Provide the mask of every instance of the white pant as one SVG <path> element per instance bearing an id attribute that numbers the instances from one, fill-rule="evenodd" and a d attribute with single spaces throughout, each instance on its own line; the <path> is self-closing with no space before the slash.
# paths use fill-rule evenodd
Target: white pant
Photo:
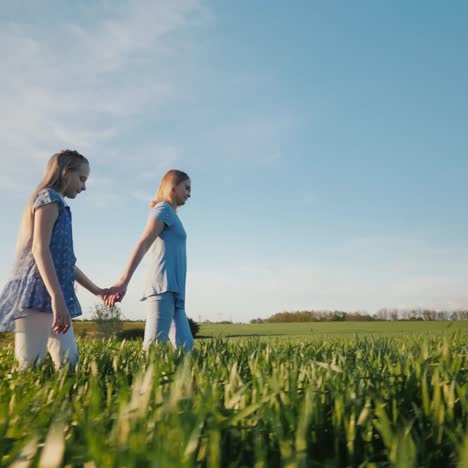
<path id="1" fill-rule="evenodd" d="M 53 318 L 53 314 L 33 310 L 29 310 L 28 314 L 24 318 L 15 320 L 15 355 L 21 369 L 34 365 L 38 365 L 43 362 L 48 350 L 56 367 L 60 369 L 68 361 L 72 367 L 78 362 L 78 349 L 73 330 L 72 323 L 66 334 L 57 334 L 52 328 Z"/>
<path id="2" fill-rule="evenodd" d="M 146 351 L 152 343 L 171 341 L 172 345 L 176 348 L 183 348 L 186 352 L 192 349 L 194 342 L 187 317 L 184 309 L 178 309 L 175 307 L 176 301 L 174 292 L 166 292 L 159 295 L 151 296 L 146 299 L 147 310 L 143 347 Z"/>

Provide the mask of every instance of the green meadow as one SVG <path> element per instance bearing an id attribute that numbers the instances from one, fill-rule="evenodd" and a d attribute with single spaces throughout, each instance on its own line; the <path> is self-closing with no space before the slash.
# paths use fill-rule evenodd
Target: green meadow
<path id="1" fill-rule="evenodd" d="M 439 335 L 450 334 L 458 330 L 464 336 L 468 335 L 468 321 L 461 321 L 457 322 L 451 321 L 444 322 L 438 321 L 387 321 L 378 321 L 374 322 L 319 322 L 285 323 L 239 324 L 202 324 L 199 335 L 209 337 L 226 337 L 257 336 L 261 337 L 276 336 L 300 336 L 304 337 L 337 336 L 398 336 L 402 334 L 409 335 L 430 333 Z"/>
<path id="2" fill-rule="evenodd" d="M 141 351 L 141 340 L 97 339 L 95 325 L 90 322 L 75 322 L 80 348 L 81 363 L 75 370 L 55 371 L 49 359 L 42 367 L 19 373 L 15 366 L 11 335 L 2 338 L 0 352 L 0 466 L 47 466 L 60 466 L 115 467 L 119 466 L 200 467 L 458 467 L 468 467 L 468 384 L 468 322 L 397 322 L 257 324 L 245 325 L 203 324 L 194 350 L 188 354 L 173 351 L 170 346 L 155 346 L 148 354 Z M 125 328 L 142 328 L 144 323 L 126 322 Z"/>
<path id="3" fill-rule="evenodd" d="M 320 322 L 286 323 L 238 324 L 202 323 L 198 335 L 199 339 L 213 338 L 268 337 L 286 337 L 355 336 L 392 336 L 426 334 L 447 335 L 456 332 L 464 336 L 468 335 L 468 321 L 377 321 L 373 322 Z M 75 320 L 73 323 L 76 336 L 83 338 L 92 338 L 99 336 L 99 329 L 94 322 Z M 123 321 L 122 330 L 144 330 L 144 321 Z M 13 342 L 13 334 L 0 334 L 0 343 Z"/>

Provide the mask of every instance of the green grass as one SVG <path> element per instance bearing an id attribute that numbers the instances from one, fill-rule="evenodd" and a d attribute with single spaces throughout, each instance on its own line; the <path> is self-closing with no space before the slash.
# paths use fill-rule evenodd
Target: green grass
<path id="1" fill-rule="evenodd" d="M 392 336 L 433 333 L 441 335 L 458 331 L 463 335 L 468 336 L 468 321 L 453 322 L 453 321 L 439 322 L 409 321 L 390 322 L 321 322 L 287 323 L 239 324 L 201 324 L 200 336 L 215 337 L 260 336 L 357 336 Z"/>
<path id="2" fill-rule="evenodd" d="M 194 350 L 188 355 L 175 352 L 168 346 L 156 347 L 148 354 L 141 352 L 141 341 L 123 342 L 109 340 L 79 339 L 81 363 L 75 374 L 54 371 L 50 359 L 40 368 L 18 373 L 14 363 L 13 348 L 10 343 L 0 349 L 0 466 L 7 466 L 23 457 L 36 467 L 42 457 L 72 466 L 90 463 L 100 467 L 126 466 L 229 467 L 240 466 L 269 467 L 374 466 L 425 467 L 468 466 L 468 388 L 466 378 L 468 366 L 468 342 L 465 325 L 455 324 L 450 328 L 428 329 L 434 325 L 401 323 L 391 324 L 308 324 L 301 336 L 197 340 Z M 278 330 L 277 325 L 251 325 L 245 328 L 235 325 L 222 325 L 201 332 L 215 334 L 220 330 L 236 330 L 235 335 L 260 329 L 264 336 Z M 310 327 L 317 327 L 322 331 L 310 335 Z M 286 329 L 297 334 L 301 327 Z"/>
<path id="3" fill-rule="evenodd" d="M 468 336 L 468 321 L 460 321 L 456 322 L 448 321 L 407 321 L 395 322 L 390 321 L 386 322 L 321 322 L 287 323 L 239 324 L 201 324 L 199 338 L 227 338 L 250 337 L 286 337 L 301 336 L 305 337 L 332 336 L 393 336 L 431 333 L 439 335 L 447 335 L 457 331 L 463 336 Z M 73 321 L 76 336 L 91 338 L 97 336 L 98 330 L 95 322 L 77 320 Z M 123 329 L 144 329 L 144 321 L 136 322 L 123 322 Z M 13 334 L 0 334 L 0 345 L 13 342 Z"/>

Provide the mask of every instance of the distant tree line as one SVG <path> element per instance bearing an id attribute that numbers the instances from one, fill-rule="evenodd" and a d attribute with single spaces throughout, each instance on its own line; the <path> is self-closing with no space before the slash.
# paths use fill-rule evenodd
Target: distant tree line
<path id="1" fill-rule="evenodd" d="M 468 310 L 448 311 L 440 311 L 429 309 L 412 309 L 406 310 L 383 308 L 376 313 L 376 319 L 381 320 L 424 320 L 429 321 L 452 320 L 468 320 Z"/>
<path id="2" fill-rule="evenodd" d="M 250 321 L 250 323 L 268 323 L 303 322 L 336 321 L 395 321 L 399 320 L 414 321 L 418 320 L 423 321 L 452 320 L 468 320 L 468 311 L 439 311 L 427 309 L 413 309 L 407 310 L 383 308 L 376 313 L 371 315 L 364 312 L 346 312 L 337 310 L 333 311 L 310 311 L 280 312 L 275 314 L 268 318 L 257 318 Z"/>

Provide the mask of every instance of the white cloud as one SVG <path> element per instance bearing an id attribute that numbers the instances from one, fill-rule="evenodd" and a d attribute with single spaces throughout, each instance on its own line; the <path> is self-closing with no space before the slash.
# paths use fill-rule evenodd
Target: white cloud
<path id="1" fill-rule="evenodd" d="M 136 200 L 144 202 L 149 203 L 150 199 L 151 201 L 155 193 L 151 193 L 143 191 L 140 191 L 136 190 L 138 191 L 133 191 L 130 195 Z"/>
<path id="2" fill-rule="evenodd" d="M 9 162 L 4 168 L 4 176 L 14 178 L 17 170 L 26 163 L 43 168 L 45 160 L 54 152 L 65 147 L 74 147 L 85 153 L 98 153 L 101 160 L 110 157 L 105 148 L 121 134 L 132 127 L 131 119 L 149 109 L 153 111 L 176 95 L 179 91 L 168 70 L 181 43 L 174 38 L 196 21 L 201 21 L 206 13 L 198 0 L 159 1 L 145 0 L 114 3 L 93 22 L 68 17 L 51 28 L 43 29 L 29 22 L 3 23 L 0 32 L 0 56 L 4 57 L 3 69 L 9 72 L 0 74 L 0 94 L 2 121 L 0 140 L 2 144 L 2 162 Z M 0 189 L 9 191 L 12 184 L 2 183 Z"/>
<path id="3" fill-rule="evenodd" d="M 23 182 L 23 175 L 18 171 L 15 177 L 8 176 L 4 173 L 0 174 L 0 191 L 10 192 L 11 194 L 18 195 L 22 196 L 31 192 L 31 186 Z"/>
<path id="4" fill-rule="evenodd" d="M 113 16 L 103 20 L 98 29 L 91 29 L 81 25 L 71 25 L 70 30 L 81 45 L 82 58 L 85 65 L 98 65 L 101 73 L 109 72 L 125 68 L 129 62 L 145 61 L 148 48 L 152 48 L 152 55 L 166 55 L 172 53 L 172 48 L 166 42 L 159 46 L 157 42 L 168 35 L 189 26 L 192 20 L 192 13 L 207 14 L 202 8 L 199 0 L 156 1 L 152 0 L 132 0 L 114 10 Z"/>
<path id="5" fill-rule="evenodd" d="M 141 179 L 153 182 L 159 178 L 166 172 L 174 167 L 180 159 L 180 151 L 175 145 L 167 145 L 156 143 L 141 144 L 138 149 L 138 153 L 132 155 L 132 164 L 135 171 L 139 171 L 137 177 Z"/>

